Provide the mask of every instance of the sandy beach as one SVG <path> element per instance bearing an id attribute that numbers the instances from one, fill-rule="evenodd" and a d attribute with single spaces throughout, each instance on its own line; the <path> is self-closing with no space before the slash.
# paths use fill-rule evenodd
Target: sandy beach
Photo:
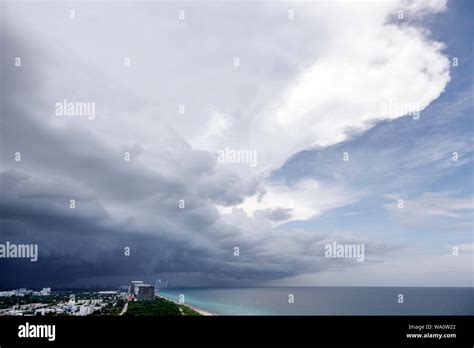
<path id="1" fill-rule="evenodd" d="M 215 316 L 218 314 L 210 312 L 185 303 L 179 303 L 179 302 L 169 298 L 162 296 L 158 294 L 155 294 L 156 296 L 161 298 L 172 302 L 179 305 L 183 305 L 188 307 L 192 309 L 200 314 L 204 316 Z"/>

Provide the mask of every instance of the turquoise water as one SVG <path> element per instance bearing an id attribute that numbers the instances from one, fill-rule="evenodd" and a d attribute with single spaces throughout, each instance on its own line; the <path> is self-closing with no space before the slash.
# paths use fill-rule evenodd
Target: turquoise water
<path id="1" fill-rule="evenodd" d="M 284 288 L 270 287 L 268 288 L 201 288 L 159 289 L 158 294 L 178 302 L 180 293 L 185 296 L 185 303 L 220 315 L 474 315 L 474 288 L 402 288 L 374 287 L 370 288 L 340 287 L 310 287 Z M 294 295 L 294 303 L 289 303 L 289 294 Z M 403 303 L 398 303 L 399 294 L 403 294 Z"/>

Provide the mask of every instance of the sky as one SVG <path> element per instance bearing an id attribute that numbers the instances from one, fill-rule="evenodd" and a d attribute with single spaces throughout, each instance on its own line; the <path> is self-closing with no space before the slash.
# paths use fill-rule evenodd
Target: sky
<path id="1" fill-rule="evenodd" d="M 159 1 L 17 2 L 8 0 L 1 3 L 0 243 L 38 244 L 39 260 L 0 258 L 1 288 L 115 286 L 139 279 L 154 283 L 156 278 L 167 279 L 174 286 L 473 286 L 473 142 L 474 4 L 469 0 L 320 1 L 306 2 L 206 1 L 173 2 Z M 325 247 L 333 243 L 365 246 L 365 260 L 326 257 Z M 76 109 L 70 114 L 58 113 L 58 102 L 93 105 L 89 113 Z"/>

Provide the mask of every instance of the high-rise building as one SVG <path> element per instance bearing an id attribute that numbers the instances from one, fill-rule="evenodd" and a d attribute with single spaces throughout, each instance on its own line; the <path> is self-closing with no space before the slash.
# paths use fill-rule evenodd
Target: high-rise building
<path id="1" fill-rule="evenodd" d="M 138 287 L 137 300 L 140 301 L 147 301 L 154 300 L 155 298 L 155 287 L 149 284 L 138 284 L 137 289 Z"/>
<path id="2" fill-rule="evenodd" d="M 136 297 L 138 294 L 138 285 L 143 284 L 143 281 L 132 281 L 131 283 L 130 290 L 130 294 L 134 294 Z"/>
<path id="3" fill-rule="evenodd" d="M 47 287 L 49 288 L 44 288 L 39 292 L 41 296 L 49 296 L 51 293 L 51 288 Z"/>

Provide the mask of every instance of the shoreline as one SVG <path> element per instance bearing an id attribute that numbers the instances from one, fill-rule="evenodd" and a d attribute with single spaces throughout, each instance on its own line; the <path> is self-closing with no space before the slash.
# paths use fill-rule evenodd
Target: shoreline
<path id="1" fill-rule="evenodd" d="M 207 311 L 191 305 L 184 303 L 179 303 L 179 302 L 161 295 L 159 294 L 155 294 L 155 296 L 172 302 L 178 305 L 182 305 L 190 308 L 202 315 L 205 316 L 217 316 L 218 314 Z"/>

